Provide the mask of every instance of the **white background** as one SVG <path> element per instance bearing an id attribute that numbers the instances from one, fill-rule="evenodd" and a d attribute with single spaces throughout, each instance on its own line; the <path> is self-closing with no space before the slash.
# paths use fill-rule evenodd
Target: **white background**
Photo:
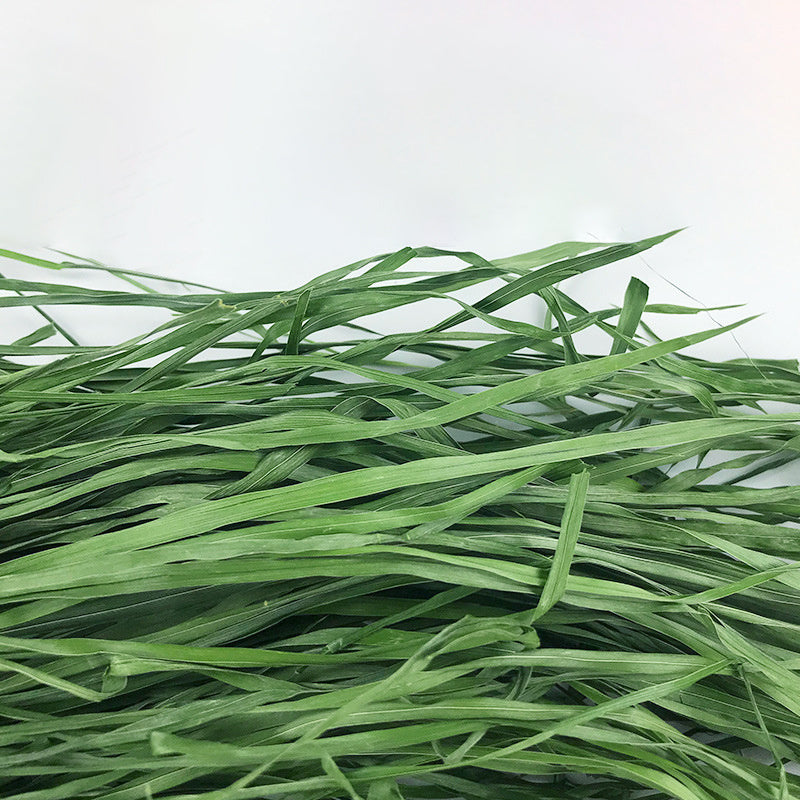
<path id="1" fill-rule="evenodd" d="M 689 225 L 689 229 L 649 254 L 572 281 L 565 289 L 593 308 L 619 301 L 630 273 L 651 284 L 651 300 L 687 302 L 667 281 L 709 305 L 747 301 L 749 313 L 767 312 L 738 335 L 742 347 L 753 356 L 798 356 L 796 256 L 800 205 L 800 96 L 795 85 L 800 74 L 800 4 L 795 0 L 646 0 L 447 0 L 260 0 L 43 0 L 4 1 L 0 35 L 0 246 L 36 252 L 51 246 L 122 266 L 201 280 L 235 289 L 285 289 L 323 270 L 409 244 L 474 250 L 491 259 L 568 239 L 629 240 Z M 740 357 L 739 345 L 727 334 L 711 348 L 715 355 Z M 54 276 L 2 263 L 2 271 L 46 281 Z M 9 341 L 19 320 L 9 313 L 0 322 L 0 340 Z"/>

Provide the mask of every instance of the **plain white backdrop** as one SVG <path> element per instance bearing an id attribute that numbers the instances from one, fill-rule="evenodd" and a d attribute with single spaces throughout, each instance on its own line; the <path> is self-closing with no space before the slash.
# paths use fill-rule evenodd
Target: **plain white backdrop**
<path id="1" fill-rule="evenodd" d="M 670 282 L 707 305 L 746 302 L 748 313 L 766 313 L 739 333 L 739 343 L 750 355 L 797 357 L 799 281 L 796 263 L 800 201 L 800 95 L 795 88 L 800 70 L 800 4 L 795 0 L 528 0 L 294 0 L 4 0 L 0 37 L 0 246 L 38 254 L 55 247 L 118 265 L 243 289 L 286 289 L 321 271 L 409 244 L 471 249 L 491 259 L 569 239 L 630 240 L 689 225 L 688 229 L 649 254 L 574 280 L 566 289 L 594 308 L 620 301 L 630 273 L 647 281 L 654 301 L 687 301 Z M 740 346 L 727 334 L 705 350 L 721 357 L 741 357 Z M 19 320 L 10 313 L 0 325 L 0 340 L 9 341 Z M 2 263 L 2 271 L 46 280 L 52 276 Z M 113 324 L 109 311 L 98 324 Z"/>

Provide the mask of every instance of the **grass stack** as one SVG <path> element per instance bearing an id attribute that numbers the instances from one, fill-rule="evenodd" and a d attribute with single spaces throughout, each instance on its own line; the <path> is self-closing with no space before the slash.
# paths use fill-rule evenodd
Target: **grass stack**
<path id="1" fill-rule="evenodd" d="M 663 340 L 654 333 L 660 314 L 707 321 L 697 308 L 648 303 L 647 286 L 632 278 L 621 307 L 587 310 L 562 290 L 565 279 L 637 254 L 667 237 L 626 244 L 567 243 L 493 262 L 471 254 L 411 247 L 335 270 L 291 291 L 228 292 L 112 268 L 119 290 L 12 278 L 0 279 L 0 305 L 38 310 L 46 324 L 0 350 L 0 795 L 7 800 L 242 800 L 246 798 L 406 800 L 787 800 L 800 797 L 793 765 L 800 753 L 800 486 L 783 484 L 800 454 L 800 376 L 796 361 L 748 357 L 716 362 L 683 353 L 686 348 L 727 332 L 730 324 Z M 126 342 L 86 346 L 56 320 L 64 304 L 162 309 L 166 322 Z M 408 332 L 375 332 L 371 315 L 445 298 L 452 307 L 437 324 Z M 53 262 L 2 250 L 32 278 L 103 269 L 97 262 Z M 544 325 L 514 317 L 506 307 L 536 295 L 549 309 Z M 577 343 L 589 328 L 603 345 L 590 354 Z"/>

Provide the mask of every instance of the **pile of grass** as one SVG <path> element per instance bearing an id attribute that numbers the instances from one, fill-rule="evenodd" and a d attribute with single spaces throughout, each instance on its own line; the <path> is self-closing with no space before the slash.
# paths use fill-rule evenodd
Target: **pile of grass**
<path id="1" fill-rule="evenodd" d="M 565 244 L 491 262 L 470 253 L 408 248 L 330 272 L 293 291 L 230 293 L 119 270 L 120 292 L 32 280 L 0 279 L 0 306 L 32 306 L 47 318 L 45 326 L 0 349 L 0 791 L 5 800 L 322 798 L 514 800 L 677 798 L 681 800 L 799 799 L 800 783 L 790 767 L 800 753 L 800 487 L 776 485 L 800 453 L 800 375 L 795 361 L 745 358 L 716 363 L 678 352 L 733 328 L 719 327 L 663 341 L 651 329 L 660 314 L 697 314 L 697 308 L 649 304 L 647 286 L 633 278 L 620 307 L 588 311 L 559 288 L 566 278 L 642 252 L 666 236 L 627 245 Z M 171 312 L 161 327 L 121 344 L 83 346 L 56 322 L 62 304 L 160 308 Z M 453 315 L 420 331 L 378 334 L 361 317 L 408 306 L 429 298 L 450 298 Z M 502 315 L 504 307 L 534 294 L 550 309 L 544 326 Z M 604 337 L 602 353 L 579 352 L 577 333 L 593 327 Z M 3 251 L 3 255 L 65 275 L 76 267 Z M 459 290 L 494 285 L 470 305 Z"/>

